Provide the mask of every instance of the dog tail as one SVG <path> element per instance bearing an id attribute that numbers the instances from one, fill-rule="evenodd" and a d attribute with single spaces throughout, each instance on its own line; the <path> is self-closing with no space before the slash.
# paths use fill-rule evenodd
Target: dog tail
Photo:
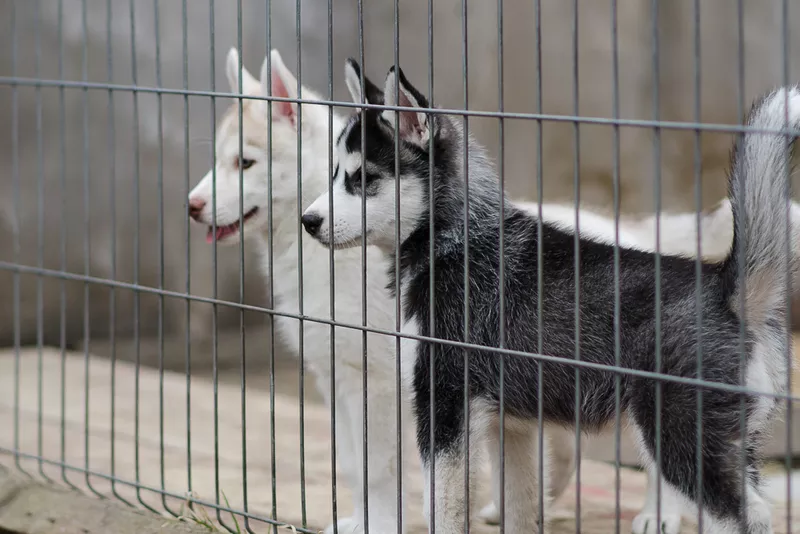
<path id="1" fill-rule="evenodd" d="M 734 152 L 733 165 L 729 183 L 729 196 L 733 213 L 734 229 L 733 241 L 730 253 L 723 266 L 723 277 L 726 296 L 735 313 L 740 314 L 742 292 L 744 297 L 744 309 L 748 324 L 754 328 L 781 319 L 781 310 L 785 307 L 786 291 L 787 239 L 791 238 L 787 229 L 788 184 L 793 137 L 778 132 L 786 129 L 795 130 L 800 128 L 800 91 L 796 85 L 771 92 L 754 105 L 747 120 L 748 127 L 758 131 L 749 131 L 740 136 Z"/>

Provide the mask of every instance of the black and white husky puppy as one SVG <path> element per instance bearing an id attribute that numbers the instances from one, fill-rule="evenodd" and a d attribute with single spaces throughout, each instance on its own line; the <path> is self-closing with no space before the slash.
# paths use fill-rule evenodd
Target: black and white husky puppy
<path id="1" fill-rule="evenodd" d="M 427 519 L 440 534 L 462 533 L 468 506 L 465 497 L 465 464 L 478 465 L 471 455 L 499 425 L 501 359 L 504 363 L 506 529 L 512 533 L 538 532 L 537 431 L 541 412 L 542 423 L 594 431 L 615 422 L 615 378 L 620 376 L 620 409 L 633 429 L 651 474 L 660 469 L 663 496 L 686 505 L 688 514 L 701 509 L 705 532 L 772 533 L 771 513 L 759 487 L 760 443 L 789 370 L 786 324 L 787 173 L 791 145 L 786 135 L 763 131 L 800 126 L 800 91 L 795 86 L 770 93 L 753 107 L 747 123 L 758 131 L 745 133 L 738 140 L 729 181 L 735 231 L 731 252 L 723 262 L 702 265 L 700 299 L 697 307 L 695 260 L 661 256 L 659 281 L 655 274 L 655 254 L 631 249 L 620 249 L 619 278 L 615 279 L 613 246 L 594 241 L 576 240 L 574 235 L 544 223 L 540 236 L 537 219 L 501 197 L 495 171 L 479 145 L 463 133 L 460 119 L 432 113 L 425 97 L 394 67 L 388 71 L 383 91 L 367 80 L 362 87 L 359 66 L 351 60 L 346 67 L 347 83 L 356 102 L 408 108 L 399 111 L 371 107 L 353 116 L 337 141 L 338 163 L 333 185 L 333 218 L 327 193 L 313 202 L 302 218 L 308 232 L 325 245 L 339 247 L 359 246 L 363 235 L 399 263 L 405 334 L 436 337 L 458 343 L 436 343 L 431 362 L 430 343 L 409 337 L 403 339 L 401 358 L 414 404 L 418 444 L 426 478 Z M 547 355 L 546 361 L 519 354 L 500 355 L 500 295 L 504 295 L 504 348 Z M 697 378 L 714 383 L 702 388 L 702 410 L 699 414 Z M 621 304 L 618 324 L 614 316 L 616 283 Z M 653 371 L 670 376 L 657 389 Z M 482 345 L 484 350 L 466 349 L 460 342 Z M 362 201 L 366 203 L 366 229 L 362 228 Z M 618 357 L 624 373 L 610 371 Z M 500 255 L 501 228 L 504 242 L 503 274 Z M 395 209 L 396 186 L 399 190 L 399 221 Z M 746 335 L 740 342 L 740 325 L 744 319 Z M 746 434 L 742 435 L 742 408 L 746 419 Z M 583 363 L 576 382 L 576 359 Z M 660 306 L 657 310 L 656 288 L 660 285 Z M 465 251 L 470 274 L 465 277 Z M 395 251 L 396 230 L 401 244 Z"/>

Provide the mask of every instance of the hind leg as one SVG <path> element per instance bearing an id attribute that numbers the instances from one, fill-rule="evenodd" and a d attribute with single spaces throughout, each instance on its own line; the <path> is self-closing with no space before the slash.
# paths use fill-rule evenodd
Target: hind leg
<path id="1" fill-rule="evenodd" d="M 704 510 L 702 515 L 703 531 L 709 534 L 723 534 L 743 532 L 747 534 L 773 534 L 771 510 L 767 502 L 760 494 L 757 488 L 749 483 L 747 489 L 746 505 L 740 514 L 718 514 L 710 513 Z M 695 506 L 694 515 L 697 516 L 697 511 Z"/>
<path id="2" fill-rule="evenodd" d="M 703 531 L 710 534 L 736 533 L 757 534 L 773 534 L 770 508 L 758 490 L 756 454 L 754 446 L 743 452 L 741 446 L 735 443 L 736 430 L 723 410 L 726 406 L 720 402 L 715 408 L 713 394 L 709 392 L 706 407 L 703 412 L 702 476 L 699 482 L 695 449 L 696 437 L 693 417 L 679 416 L 680 410 L 665 411 L 662 421 L 664 430 L 661 439 L 661 480 L 651 485 L 653 490 L 660 481 L 662 490 L 662 499 L 668 499 L 669 507 L 674 503 L 690 505 L 686 512 L 697 518 L 698 508 L 702 509 Z M 642 455 L 652 475 L 655 463 L 653 453 L 656 444 L 653 421 L 651 417 L 634 417 L 634 430 L 639 438 Z M 649 528 L 638 532 L 659 532 L 658 522 L 653 523 L 652 506 L 652 490 L 647 505 L 634 527 Z M 747 468 L 743 474 L 741 467 L 743 453 Z M 665 517 L 662 507 L 662 526 Z"/>

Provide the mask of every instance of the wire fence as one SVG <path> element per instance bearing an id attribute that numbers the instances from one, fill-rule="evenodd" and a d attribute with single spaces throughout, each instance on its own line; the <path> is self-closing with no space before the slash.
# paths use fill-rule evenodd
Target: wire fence
<path id="1" fill-rule="evenodd" d="M 344 7 L 322 2 L 259 6 L 247 1 L 202 3 L 119 0 L 11 0 L 0 7 L 7 24 L 0 89 L 5 98 L 7 174 L 0 224 L 8 227 L 0 256 L 7 324 L 0 333 L 9 348 L 0 357 L 4 391 L 0 419 L 8 430 L 0 442 L 0 462 L 32 478 L 226 531 L 422 532 L 448 517 L 434 506 L 438 491 L 484 509 L 478 518 L 460 510 L 463 531 L 543 524 L 552 514 L 547 494 L 569 493 L 569 519 L 558 532 L 625 531 L 629 514 L 636 533 L 677 533 L 683 517 L 703 529 L 728 513 L 741 522 L 745 508 L 721 512 L 701 496 L 696 510 L 673 506 L 675 488 L 662 482 L 664 392 L 688 387 L 696 399 L 692 473 L 704 492 L 704 400 L 719 391 L 738 403 L 740 497 L 747 503 L 757 451 L 748 431 L 751 398 L 771 400 L 786 411 L 759 422 L 782 437 L 766 440 L 766 455 L 781 462 L 786 486 L 771 511 L 776 532 L 794 530 L 791 472 L 794 466 L 792 308 L 796 223 L 792 201 L 775 208 L 783 234 L 779 317 L 780 377 L 771 382 L 750 377 L 751 329 L 736 319 L 739 338 L 717 340 L 740 354 L 737 381 L 704 379 L 704 333 L 708 295 L 704 282 L 729 254 L 737 205 L 709 210 L 716 153 L 703 143 L 716 135 L 730 148 L 736 134 L 798 135 L 788 112 L 782 130 L 741 121 L 757 91 L 745 69 L 745 31 L 770 31 L 782 54 L 769 56 L 773 74 L 765 88 L 791 85 L 795 69 L 790 39 L 793 8 L 787 0 L 770 3 L 771 21 L 747 22 L 753 10 L 740 0 L 726 7 L 734 29 L 727 37 L 736 73 L 728 76 L 727 113 L 703 111 L 703 43 L 715 38 L 703 0 L 668 6 L 660 2 L 608 0 L 598 7 L 530 1 L 524 60 L 536 75 L 524 107 L 508 105 L 506 95 L 522 84 L 507 57 L 518 49 L 520 8 L 502 0 L 477 7 L 464 0 L 439 8 L 430 0 L 376 9 L 357 0 Z M 470 313 L 470 293 L 483 294 L 472 248 L 479 249 L 479 185 L 465 179 L 461 210 L 452 221 L 463 233 L 462 312 L 455 319 L 438 311 L 436 267 L 429 265 L 424 325 L 409 320 L 408 273 L 396 258 L 409 236 L 395 223 L 390 242 L 371 247 L 367 207 L 377 171 L 363 163 L 347 169 L 351 151 L 370 154 L 367 117 L 413 106 L 402 75 L 377 103 L 369 99 L 368 79 L 392 66 L 414 71 L 423 130 L 440 117 L 493 148 L 498 199 L 512 187 L 540 200 L 528 206 L 538 244 L 531 284 L 546 288 L 544 238 L 560 207 L 572 206 L 558 223 L 576 234 L 567 247 L 572 258 L 570 351 L 547 353 L 544 298 L 536 300 L 536 340 L 527 351 L 510 339 L 507 304 L 521 288 L 503 278 L 514 258 L 502 223 L 497 236 L 497 308 Z M 446 480 L 422 474 L 413 425 L 421 448 L 453 414 L 439 409 L 449 385 L 435 364 L 437 354 L 461 356 L 463 476 Z M 623 364 L 627 308 L 622 283 L 628 247 L 652 251 L 652 297 L 640 306 L 654 309 L 652 363 L 638 368 Z M 580 237 L 609 244 L 613 290 L 606 294 L 611 352 L 602 359 L 582 358 L 581 324 L 591 324 L 580 273 L 586 266 Z M 698 337 L 689 372 L 663 369 L 661 338 L 676 327 L 664 318 L 664 279 L 678 255 L 692 255 L 693 291 L 684 308 Z M 327 195 L 327 212 L 333 222 L 335 189 L 347 173 L 357 174 L 360 232 L 350 250 L 321 246 L 304 216 L 312 202 Z M 625 451 L 625 405 L 635 380 L 653 385 L 654 421 L 651 479 L 624 466 L 642 463 Z M 436 190 L 393 179 L 393 205 L 376 214 L 403 221 L 401 196 L 422 195 L 429 217 L 419 231 L 430 258 L 436 257 Z M 522 432 L 536 457 L 536 501 L 526 504 L 532 523 L 522 520 L 506 477 L 519 484 L 520 456 L 505 457 Z M 619 80 L 630 52 L 634 16 L 647 28 L 642 97 L 632 114 Z M 549 427 L 544 368 L 570 374 L 571 427 L 565 437 Z M 596 81 L 584 75 L 579 50 L 603 31 L 611 89 L 601 107 L 584 93 Z M 611 376 L 605 390 L 612 441 L 602 454 L 587 441 L 596 391 L 585 389 L 599 376 Z M 497 420 L 491 423 L 469 417 L 481 409 L 474 360 L 494 357 Z M 513 376 L 528 365 L 538 382 L 533 414 L 504 402 L 521 394 Z M 399 118 L 393 121 L 391 167 L 396 178 L 408 172 Z M 424 56 L 403 53 L 401 23 L 405 15 L 423 21 L 415 34 Z M 458 68 L 435 66 L 437 30 L 456 54 Z M 435 134 L 416 147 L 427 159 L 417 172 L 437 173 Z M 672 45 L 691 49 L 692 73 L 678 80 Z M 550 23 L 569 45 L 552 68 Z M 359 116 L 359 145 L 337 148 Z M 361 66 L 354 78 L 338 81 L 348 55 Z M 645 197 L 656 217 L 625 215 Z M 547 73 L 566 81 L 554 105 Z M 490 33 L 495 53 L 471 61 Z M 475 162 L 465 148 L 457 165 L 468 176 Z M 488 462 L 470 450 L 483 432 Z M 519 155 L 521 122 L 533 133 Z M 518 207 L 497 200 L 501 221 Z M 426 404 L 408 396 L 413 389 L 431 393 Z M 672 98 L 688 102 L 681 113 L 664 103 Z M 435 474 L 442 455 L 421 461 Z M 460 322 L 458 335 L 441 337 L 452 321 Z M 491 464 L 491 476 L 474 483 L 484 463 Z M 495 27 L 477 21 L 489 6 Z M 538 422 L 530 429 L 513 426 L 527 418 Z M 555 471 L 565 453 L 564 481 Z M 606 491 L 604 500 L 590 494 L 597 486 Z M 675 17 L 693 21 L 691 33 Z M 261 72 L 247 70 L 265 57 Z M 744 296 L 736 314 L 747 315 Z M 219 90 L 223 72 L 230 90 Z M 630 504 L 647 493 L 648 504 Z M 497 100 L 487 103 L 485 85 Z M 785 194 L 792 188 L 788 165 Z"/>

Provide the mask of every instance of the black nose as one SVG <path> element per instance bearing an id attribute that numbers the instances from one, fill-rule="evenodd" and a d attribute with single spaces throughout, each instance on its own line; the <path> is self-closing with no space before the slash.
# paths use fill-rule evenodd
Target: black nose
<path id="1" fill-rule="evenodd" d="M 301 219 L 303 225 L 308 233 L 313 236 L 318 232 L 322 224 L 323 220 L 321 216 L 311 213 L 313 214 L 304 214 Z"/>

